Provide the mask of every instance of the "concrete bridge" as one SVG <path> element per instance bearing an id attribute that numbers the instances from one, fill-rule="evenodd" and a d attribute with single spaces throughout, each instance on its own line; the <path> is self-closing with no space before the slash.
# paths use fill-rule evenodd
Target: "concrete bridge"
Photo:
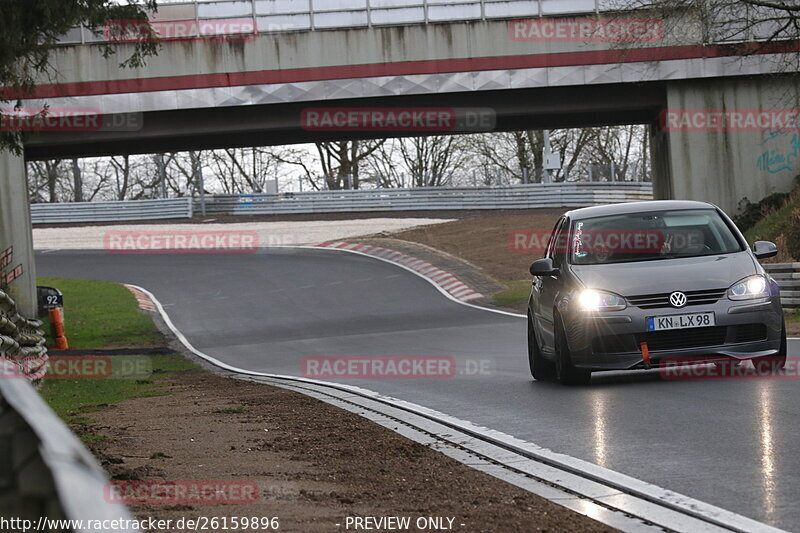
<path id="1" fill-rule="evenodd" d="M 712 201 L 732 211 L 743 198 L 756 200 L 776 190 L 787 190 L 800 169 L 797 115 L 799 94 L 796 73 L 787 71 L 787 60 L 800 50 L 796 41 L 780 42 L 759 48 L 712 38 L 691 12 L 662 18 L 633 12 L 609 15 L 602 10 L 615 6 L 602 0 L 412 0 L 282 1 L 222 0 L 165 4 L 155 18 L 166 39 L 159 54 L 140 69 L 118 69 L 118 62 L 130 52 L 131 45 L 120 42 L 117 55 L 104 60 L 96 43 L 110 37 L 78 29 L 70 33 L 52 56 L 58 79 L 43 79 L 27 106 L 47 104 L 54 110 L 84 110 L 102 115 L 101 127 L 36 133 L 25 146 L 27 159 L 279 144 L 349 138 L 464 132 L 447 121 L 422 129 L 402 128 L 392 131 L 372 127 L 310 127 L 304 121 L 310 109 L 337 110 L 399 108 L 490 112 L 496 131 L 644 123 L 652 123 L 655 196 Z M 20 177 L 24 172 L 23 160 L 5 156 L 5 174 Z"/>

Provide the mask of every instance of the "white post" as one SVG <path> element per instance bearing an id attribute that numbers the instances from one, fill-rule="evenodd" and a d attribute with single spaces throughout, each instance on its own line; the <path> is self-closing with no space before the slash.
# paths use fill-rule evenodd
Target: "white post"
<path id="1" fill-rule="evenodd" d="M 543 160 L 545 164 L 543 165 L 544 169 L 543 180 L 547 183 L 551 183 L 551 175 L 550 171 L 547 167 L 547 162 L 552 152 L 550 137 L 550 130 L 543 130 Z"/>

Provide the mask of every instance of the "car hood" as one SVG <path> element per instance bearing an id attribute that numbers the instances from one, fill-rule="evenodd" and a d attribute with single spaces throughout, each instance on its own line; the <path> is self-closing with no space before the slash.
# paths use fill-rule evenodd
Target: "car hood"
<path id="1" fill-rule="evenodd" d="M 718 289 L 727 288 L 742 278 L 757 273 L 755 263 L 749 253 L 743 251 L 739 253 L 698 257 L 597 265 L 571 265 L 571 271 L 586 287 L 610 291 L 624 296 L 698 290 Z"/>

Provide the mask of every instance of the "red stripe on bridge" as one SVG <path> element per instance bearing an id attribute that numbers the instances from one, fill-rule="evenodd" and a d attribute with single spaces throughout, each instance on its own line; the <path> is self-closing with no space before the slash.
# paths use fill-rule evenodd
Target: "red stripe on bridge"
<path id="1" fill-rule="evenodd" d="M 766 44 L 748 43 L 733 45 L 694 45 L 559 53 L 395 62 L 272 70 L 147 78 L 38 85 L 28 98 L 48 98 L 116 94 L 238 86 L 391 76 L 464 72 L 624 63 L 722 57 L 751 54 L 800 52 L 800 39 Z M 0 99 L 13 99 L 21 96 L 16 90 L 5 88 L 0 91 Z"/>

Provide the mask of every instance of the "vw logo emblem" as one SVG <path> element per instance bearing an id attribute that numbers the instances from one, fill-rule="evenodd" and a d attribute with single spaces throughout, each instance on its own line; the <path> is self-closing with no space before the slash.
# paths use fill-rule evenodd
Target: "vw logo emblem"
<path id="1" fill-rule="evenodd" d="M 677 291 L 670 294 L 669 299 L 670 303 L 673 307 L 678 308 L 684 307 L 687 303 L 687 299 L 686 295 L 682 292 Z"/>

